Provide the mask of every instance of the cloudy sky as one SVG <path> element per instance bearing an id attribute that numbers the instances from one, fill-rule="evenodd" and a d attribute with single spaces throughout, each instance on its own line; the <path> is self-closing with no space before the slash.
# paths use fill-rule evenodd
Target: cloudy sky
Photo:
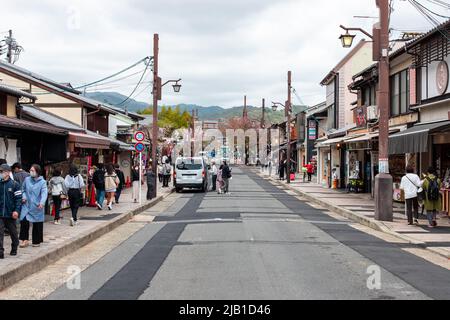
<path id="1" fill-rule="evenodd" d="M 324 91 L 318 83 L 348 51 L 340 46 L 338 38 L 341 32 L 338 25 L 361 26 L 369 30 L 376 19 L 360 19 L 353 16 L 378 16 L 374 0 L 127 0 L 116 1 L 98 0 L 78 0 L 66 1 L 48 0 L 34 1 L 20 0 L 10 1 L 2 0 L 2 18 L 0 22 L 0 33 L 12 29 L 16 38 L 25 50 L 17 64 L 61 82 L 70 82 L 74 85 L 86 84 L 112 74 L 134 63 L 144 57 L 152 54 L 153 33 L 160 33 L 160 72 L 163 79 L 183 78 L 183 90 L 178 96 L 165 87 L 163 104 L 192 103 L 206 106 L 217 105 L 228 107 L 243 104 L 243 96 L 247 94 L 249 104 L 258 105 L 263 97 L 269 100 L 285 101 L 286 97 L 286 79 L 288 70 L 292 70 L 295 88 L 305 103 L 314 104 L 324 100 Z M 432 27 L 407 1 L 395 0 L 391 27 L 401 30 L 425 31 Z M 117 91 L 129 96 L 140 77 L 138 73 L 144 69 L 143 63 L 127 73 L 136 75 L 118 82 L 106 84 L 89 90 Z M 151 101 L 150 89 L 144 90 L 151 77 L 147 77 L 135 93 L 140 93 L 136 100 Z M 450 14 L 439 7 L 432 7 L 428 0 L 420 0 L 426 5 L 442 13 Z"/>

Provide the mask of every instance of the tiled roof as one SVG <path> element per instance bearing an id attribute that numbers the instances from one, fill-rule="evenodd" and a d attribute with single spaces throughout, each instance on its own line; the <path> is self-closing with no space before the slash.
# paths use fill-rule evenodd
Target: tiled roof
<path id="1" fill-rule="evenodd" d="M 22 111 L 26 115 L 38 120 L 54 126 L 59 128 L 66 129 L 72 131 L 86 131 L 82 127 L 70 121 L 64 119 L 60 117 L 34 106 L 26 105 L 21 105 Z"/>
<path id="2" fill-rule="evenodd" d="M 0 127 L 4 127 L 23 130 L 28 131 L 33 131 L 46 133 L 58 135 L 66 135 L 68 134 L 67 130 L 62 129 L 49 125 L 45 124 L 35 123 L 30 121 L 14 118 L 4 116 L 0 116 Z"/>
<path id="3" fill-rule="evenodd" d="M 3 92 L 12 96 L 19 97 L 17 98 L 23 97 L 28 98 L 34 101 L 38 99 L 33 95 L 29 93 L 22 90 L 20 90 L 16 88 L 2 84 L 0 84 L 0 92 Z"/>

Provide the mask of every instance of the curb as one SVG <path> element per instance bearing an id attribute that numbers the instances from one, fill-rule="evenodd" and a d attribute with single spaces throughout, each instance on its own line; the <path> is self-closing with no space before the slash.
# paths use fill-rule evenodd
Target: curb
<path id="1" fill-rule="evenodd" d="M 310 201 L 315 203 L 350 220 L 373 229 L 377 231 L 385 233 L 412 244 L 420 247 L 450 260 L 450 253 L 442 249 L 429 247 L 425 242 L 419 241 L 391 230 L 387 225 L 382 222 L 371 219 L 359 214 L 343 208 L 338 207 L 324 200 L 318 199 L 307 193 L 296 189 L 286 184 L 284 184 L 272 178 L 260 174 L 260 172 L 254 172 L 259 176 L 277 185 L 285 187 Z"/>
<path id="2" fill-rule="evenodd" d="M 97 229 L 83 233 L 68 243 L 64 243 L 49 252 L 42 254 L 34 259 L 23 264 L 17 266 L 0 275 L 0 292 L 19 281 L 41 270 L 51 264 L 83 247 L 127 222 L 137 215 L 151 208 L 166 198 L 174 192 L 174 188 L 171 191 L 154 199 L 150 202 L 142 206 L 120 215 Z"/>

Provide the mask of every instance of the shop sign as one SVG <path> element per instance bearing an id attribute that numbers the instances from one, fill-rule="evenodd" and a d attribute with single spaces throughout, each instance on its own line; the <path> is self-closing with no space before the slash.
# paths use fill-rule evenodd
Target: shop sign
<path id="1" fill-rule="evenodd" d="M 442 61 L 438 64 L 436 72 L 436 87 L 439 94 L 440 95 L 442 95 L 446 93 L 448 87 L 449 79 L 449 69 L 446 61 Z"/>
<path id="2" fill-rule="evenodd" d="M 311 140 L 316 140 L 317 138 L 317 125 L 316 121 L 312 120 L 309 121 L 308 130 L 308 139 Z"/>
<path id="3" fill-rule="evenodd" d="M 361 106 L 356 108 L 355 107 L 354 112 L 355 122 L 357 127 L 365 127 L 367 123 L 367 114 L 366 110 L 367 110 L 365 106 Z"/>

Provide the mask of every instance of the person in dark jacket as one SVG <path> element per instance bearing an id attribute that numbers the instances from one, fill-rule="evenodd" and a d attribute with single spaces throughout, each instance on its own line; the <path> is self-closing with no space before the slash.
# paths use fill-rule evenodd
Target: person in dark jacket
<path id="1" fill-rule="evenodd" d="M 132 191 L 132 196 L 134 203 L 137 203 L 138 202 L 139 192 L 140 184 L 139 186 L 140 178 L 140 170 L 139 165 L 136 165 L 131 171 Z"/>
<path id="2" fill-rule="evenodd" d="M 19 240 L 16 222 L 19 217 L 21 211 L 22 195 L 21 186 L 10 178 L 11 169 L 8 165 L 4 164 L 0 166 L 0 259 L 4 259 L 4 249 L 3 245 L 5 228 L 7 228 L 9 232 L 12 241 L 11 256 L 17 256 L 17 249 L 19 245 Z"/>
<path id="3" fill-rule="evenodd" d="M 23 183 L 25 180 L 29 175 L 29 173 L 24 170 L 23 169 L 21 164 L 19 163 L 15 163 L 14 165 L 13 163 L 12 170 L 13 176 L 15 181 L 18 182 L 21 187 L 22 187 Z"/>
<path id="4" fill-rule="evenodd" d="M 147 184 L 147 200 L 152 200 L 153 198 L 154 188 L 155 188 L 154 184 L 156 180 L 156 177 L 152 169 L 151 163 L 147 168 L 146 171 L 145 175 Z"/>
<path id="5" fill-rule="evenodd" d="M 115 167 L 115 171 L 118 177 L 120 182 L 116 190 L 115 199 L 115 203 L 118 204 L 120 199 L 121 193 L 124 188 L 126 183 L 124 174 L 120 169 L 120 168 L 119 164 L 116 164 Z"/>
<path id="6" fill-rule="evenodd" d="M 97 165 L 97 169 L 95 172 L 93 176 L 93 182 L 96 189 L 96 204 L 99 210 L 103 210 L 103 206 L 105 198 L 106 193 L 105 192 L 105 176 L 104 165 L 100 163 L 100 164 Z"/>
<path id="7" fill-rule="evenodd" d="M 223 162 L 222 174 L 222 178 L 224 183 L 224 187 L 223 188 L 224 194 L 229 194 L 229 180 L 231 179 L 232 175 L 231 170 L 226 161 Z"/>

